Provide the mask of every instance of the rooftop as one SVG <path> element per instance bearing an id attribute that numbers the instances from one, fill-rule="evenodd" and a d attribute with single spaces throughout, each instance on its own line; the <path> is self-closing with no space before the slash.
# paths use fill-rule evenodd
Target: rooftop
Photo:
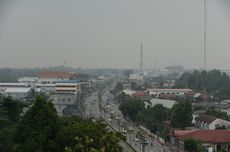
<path id="1" fill-rule="evenodd" d="M 181 131 L 175 131 L 174 134 L 176 137 L 182 140 L 190 139 L 190 138 L 194 139 L 199 140 L 202 142 L 211 143 L 230 143 L 230 130 L 193 130 L 187 131 L 189 130 L 185 130 Z"/>
<path id="2" fill-rule="evenodd" d="M 159 88 L 161 89 L 148 89 L 148 91 L 154 91 L 152 92 L 157 91 L 155 92 L 159 91 L 170 92 L 188 92 L 192 91 L 190 92 L 194 91 L 190 89 L 165 89 Z"/>
<path id="3" fill-rule="evenodd" d="M 3 92 L 8 93 L 27 93 L 32 89 L 30 88 L 8 88 Z"/>
<path id="4" fill-rule="evenodd" d="M 146 95 L 147 94 L 143 91 L 137 91 L 133 93 L 132 96 L 138 97 L 142 97 Z"/>
<path id="5" fill-rule="evenodd" d="M 39 74 L 39 78 L 69 78 L 74 76 L 74 74 L 69 72 L 57 71 L 44 71 Z"/>
<path id="6" fill-rule="evenodd" d="M 58 80 L 60 81 L 56 81 L 56 83 L 78 83 L 82 81 L 79 80 Z"/>
<path id="7" fill-rule="evenodd" d="M 216 120 L 218 118 L 211 116 L 205 115 L 201 115 L 195 119 L 198 121 L 207 122 L 205 123 L 209 124 Z"/>

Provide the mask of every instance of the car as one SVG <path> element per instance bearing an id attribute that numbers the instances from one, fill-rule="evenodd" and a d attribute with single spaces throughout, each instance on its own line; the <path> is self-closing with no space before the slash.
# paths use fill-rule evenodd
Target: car
<path id="1" fill-rule="evenodd" d="M 115 120 L 119 120 L 119 117 L 115 117 Z"/>
<path id="2" fill-rule="evenodd" d="M 139 142 L 140 141 L 139 138 L 134 138 L 135 143 L 136 142 Z"/>
<path id="3" fill-rule="evenodd" d="M 145 144 L 149 144 L 148 140 L 145 139 L 143 142 Z"/>
<path id="4" fill-rule="evenodd" d="M 107 120 L 110 122 L 113 120 L 110 118 Z"/>
<path id="5" fill-rule="evenodd" d="M 121 129 L 121 133 L 126 134 L 127 132 L 127 130 L 123 128 Z"/>

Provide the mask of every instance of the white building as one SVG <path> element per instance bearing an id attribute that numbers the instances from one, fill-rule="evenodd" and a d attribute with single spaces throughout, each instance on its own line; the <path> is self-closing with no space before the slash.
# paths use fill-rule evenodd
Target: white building
<path id="1" fill-rule="evenodd" d="M 131 80 L 142 81 L 144 79 L 143 75 L 139 74 L 130 74 L 129 79 Z"/>
<path id="2" fill-rule="evenodd" d="M 52 102 L 56 107 L 58 112 L 59 112 L 59 115 L 62 115 L 64 111 L 68 114 L 73 115 L 79 115 L 80 111 L 80 95 L 81 91 L 80 82 L 79 80 L 59 80 L 61 81 L 56 81 L 54 85 L 55 85 L 55 89 L 54 91 L 50 91 L 48 95 Z"/>
<path id="3" fill-rule="evenodd" d="M 0 89 L 3 90 L 1 89 L 14 88 L 25 88 L 29 86 L 25 83 L 0 83 Z"/>
<path id="4" fill-rule="evenodd" d="M 194 92 L 190 89 L 147 89 L 147 91 L 149 94 L 150 95 L 159 96 L 161 94 L 173 94 L 177 96 L 183 96 L 187 93 L 190 92 Z"/>
<path id="5" fill-rule="evenodd" d="M 75 93 L 79 93 L 81 91 L 80 82 L 79 80 L 70 80 L 64 81 L 66 80 L 62 80 L 60 81 L 56 81 L 55 84 L 55 89 L 57 93 L 60 92 L 66 92 Z"/>
<path id="6" fill-rule="evenodd" d="M 2 92 L 3 96 L 7 97 L 11 97 L 15 99 L 24 100 L 28 97 L 31 90 L 31 88 L 9 88 L 5 89 L 3 93 Z"/>
<path id="7" fill-rule="evenodd" d="M 126 89 L 122 91 L 124 94 L 132 96 L 136 91 L 131 90 L 127 89 Z"/>
<path id="8" fill-rule="evenodd" d="M 38 79 L 40 78 L 37 77 L 20 77 L 22 78 L 18 78 L 18 82 L 21 83 L 27 84 L 27 86 L 29 86 L 33 88 L 36 87 L 37 83 L 38 83 Z"/>
<path id="9" fill-rule="evenodd" d="M 223 128 L 230 129 L 230 122 L 225 120 L 210 116 L 206 115 L 201 115 L 199 116 L 193 116 L 193 122 L 195 125 L 197 127 L 201 129 L 208 130 L 214 130 L 219 128 Z"/>
<path id="10" fill-rule="evenodd" d="M 55 92 L 56 90 L 55 84 L 37 84 L 36 87 L 36 89 L 41 91 L 42 92 Z"/>

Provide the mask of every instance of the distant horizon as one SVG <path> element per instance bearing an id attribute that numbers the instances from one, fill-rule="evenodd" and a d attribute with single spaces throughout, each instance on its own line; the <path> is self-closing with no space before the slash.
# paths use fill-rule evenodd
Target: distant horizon
<path id="1" fill-rule="evenodd" d="M 140 68 L 119 68 L 107 67 L 105 68 L 101 67 L 89 68 L 79 67 L 63 66 L 62 65 L 60 66 L 56 65 L 58 66 L 54 66 L 40 67 L 0 67 L 0 69 L 19 69 L 17 70 L 24 69 L 45 69 L 60 68 L 73 69 L 78 70 L 76 69 L 85 70 L 92 70 L 103 69 L 107 70 L 105 69 L 112 70 L 140 70 Z M 182 66 L 184 71 L 189 70 L 205 70 L 202 68 L 185 68 Z M 207 71 L 216 70 L 224 71 L 225 70 L 230 71 L 230 67 L 229 69 L 212 68 L 214 69 L 207 69 Z M 154 68 L 145 68 L 142 70 L 154 70 Z M 159 68 L 156 70 L 166 70 L 166 67 L 168 66 L 163 67 L 165 68 Z M 167 65 L 169 66 L 174 66 L 172 65 Z"/>
<path id="2" fill-rule="evenodd" d="M 129 0 L 125 1 L 121 0 L 112 1 L 104 0 L 91 1 L 83 0 L 73 1 L 75 0 L 61 1 L 51 0 L 47 1 L 15 0 L 0 0 L 0 63 L 1 67 L 25 68 L 36 67 L 43 67 L 60 65 L 66 62 L 66 66 L 89 68 L 103 68 L 138 69 L 140 64 L 140 43 L 143 42 L 143 46 L 144 68 L 148 69 L 156 66 L 162 68 L 168 65 L 177 64 L 183 65 L 187 69 L 199 69 L 204 67 L 204 34 L 204 6 L 202 0 L 157 0 L 149 1 Z M 230 69 L 230 47 L 229 43 L 230 37 L 230 0 L 222 0 L 220 1 L 208 1 L 207 18 L 207 69 Z"/>

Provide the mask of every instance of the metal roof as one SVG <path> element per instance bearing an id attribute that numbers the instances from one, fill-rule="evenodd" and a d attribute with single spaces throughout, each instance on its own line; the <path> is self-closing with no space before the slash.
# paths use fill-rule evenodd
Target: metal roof
<path id="1" fill-rule="evenodd" d="M 3 92 L 6 93 L 27 93 L 32 89 L 30 88 L 8 88 Z"/>
<path id="2" fill-rule="evenodd" d="M 59 80 L 54 82 L 58 83 L 78 83 L 82 81 L 79 80 Z"/>

